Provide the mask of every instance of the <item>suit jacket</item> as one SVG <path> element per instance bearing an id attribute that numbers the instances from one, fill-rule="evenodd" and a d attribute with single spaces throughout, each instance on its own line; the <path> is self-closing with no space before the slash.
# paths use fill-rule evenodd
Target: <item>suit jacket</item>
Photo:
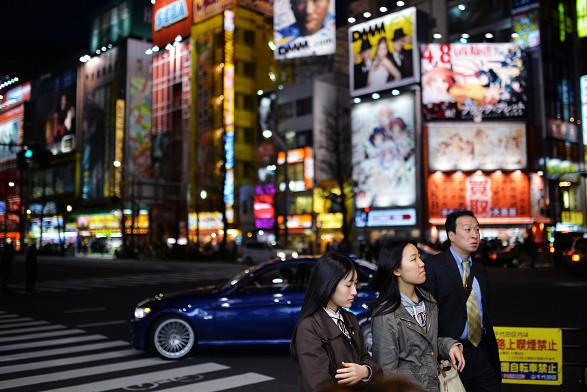
<path id="1" fill-rule="evenodd" d="M 298 387 L 300 392 L 307 392 L 316 391 L 326 386 L 336 383 L 336 379 L 330 373 L 331 358 L 335 363 L 337 368 L 342 368 L 342 361 L 346 362 L 367 365 L 372 369 L 371 381 L 383 372 L 380 367 L 366 350 L 363 334 L 356 318 L 353 314 L 343 309 L 341 312 L 354 342 L 352 345 L 349 340 L 323 309 L 319 309 L 312 315 L 302 320 L 298 326 L 295 340 Z"/>
<path id="2" fill-rule="evenodd" d="M 413 67 L 412 54 L 412 50 L 403 50 L 399 53 L 403 56 L 403 61 L 401 64 L 396 61 L 394 56 L 392 55 L 389 56 L 391 60 L 396 67 L 400 71 L 402 78 L 410 77 L 413 76 Z"/>
<path id="3" fill-rule="evenodd" d="M 464 329 L 467 320 L 466 301 L 461 275 L 455 259 L 449 249 L 425 260 L 426 280 L 425 285 L 430 291 L 437 302 L 439 310 L 438 326 L 439 325 L 438 335 L 459 339 Z M 481 290 L 483 313 L 483 326 L 486 330 L 481 344 L 486 344 L 490 359 L 497 376 L 501 379 L 501 373 L 498 349 L 488 305 L 488 280 L 486 267 L 477 261 L 473 261 L 476 265 L 475 277 L 479 284 Z"/>

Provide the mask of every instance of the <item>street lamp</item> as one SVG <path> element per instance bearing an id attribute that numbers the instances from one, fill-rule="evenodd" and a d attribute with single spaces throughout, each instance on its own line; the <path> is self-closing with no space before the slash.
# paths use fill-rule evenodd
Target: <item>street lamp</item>
<path id="1" fill-rule="evenodd" d="M 200 202 L 199 204 L 200 199 L 205 200 L 207 197 L 207 192 L 206 190 L 202 190 L 199 195 L 200 196 L 196 198 L 196 251 L 199 252 L 199 248 L 200 240 L 199 232 L 200 224 L 199 220 L 200 210 Z"/>
<path id="2" fill-rule="evenodd" d="M 285 156 L 284 163 L 284 181 L 285 185 L 284 192 L 284 204 L 285 208 L 284 215 L 284 247 L 287 248 L 288 244 L 288 195 L 290 186 L 289 182 L 288 167 L 288 149 L 284 140 L 276 133 L 274 133 L 270 130 L 263 130 L 263 136 L 267 139 L 272 138 L 276 141 L 280 148 L 284 152 Z M 279 225 L 278 228 L 279 231 Z"/>

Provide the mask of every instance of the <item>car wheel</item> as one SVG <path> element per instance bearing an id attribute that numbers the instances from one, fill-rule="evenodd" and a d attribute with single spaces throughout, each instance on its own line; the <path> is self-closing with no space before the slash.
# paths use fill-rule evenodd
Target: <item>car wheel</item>
<path id="1" fill-rule="evenodd" d="M 365 342 L 365 345 L 370 355 L 372 355 L 372 328 L 371 319 L 367 317 L 360 319 L 359 322 L 359 326 L 360 326 L 363 333 L 364 338 Z"/>
<path id="2" fill-rule="evenodd" d="M 190 353 L 194 346 L 196 338 L 194 330 L 188 322 L 182 318 L 175 316 L 169 316 L 160 320 L 153 329 L 152 338 L 152 342 L 159 355 L 168 359 L 179 359 L 184 357 Z"/>

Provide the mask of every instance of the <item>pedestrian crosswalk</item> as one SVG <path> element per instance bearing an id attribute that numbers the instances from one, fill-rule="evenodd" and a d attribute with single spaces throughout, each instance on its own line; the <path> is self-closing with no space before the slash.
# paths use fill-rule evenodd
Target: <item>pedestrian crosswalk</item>
<path id="1" fill-rule="evenodd" d="M 219 363 L 198 361 L 194 359 L 179 361 L 169 361 L 161 359 L 151 354 L 129 348 L 130 343 L 122 341 L 113 341 L 104 336 L 88 333 L 78 328 L 71 328 L 0 311 L 0 391 L 23 392 L 33 391 L 38 392 L 80 392 L 122 390 L 127 391 L 142 391 L 153 390 L 170 392 L 189 391 L 208 392 L 221 391 L 258 384 L 273 380 L 273 378 L 256 372 L 238 372 L 228 366 Z"/>
<path id="2" fill-rule="evenodd" d="M 141 285 L 155 285 L 159 284 L 209 280 L 219 280 L 228 279 L 234 276 L 243 270 L 244 266 L 234 265 L 230 265 L 223 268 L 213 267 L 204 267 L 192 270 L 174 272 L 160 271 L 148 273 L 139 273 L 131 275 L 123 275 L 76 279 L 56 279 L 48 280 L 40 278 L 35 287 L 36 292 L 60 292 L 80 290 L 86 290 L 119 287 L 129 287 Z M 25 292 L 24 288 L 17 285 L 8 285 L 12 292 L 18 293 Z"/>

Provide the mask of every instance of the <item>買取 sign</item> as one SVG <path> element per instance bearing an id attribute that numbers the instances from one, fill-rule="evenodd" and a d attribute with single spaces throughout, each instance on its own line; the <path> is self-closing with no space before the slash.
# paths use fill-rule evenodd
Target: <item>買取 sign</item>
<path id="1" fill-rule="evenodd" d="M 494 327 L 500 356 L 502 379 L 504 383 L 555 385 L 562 385 L 562 330 L 554 328 Z"/>

